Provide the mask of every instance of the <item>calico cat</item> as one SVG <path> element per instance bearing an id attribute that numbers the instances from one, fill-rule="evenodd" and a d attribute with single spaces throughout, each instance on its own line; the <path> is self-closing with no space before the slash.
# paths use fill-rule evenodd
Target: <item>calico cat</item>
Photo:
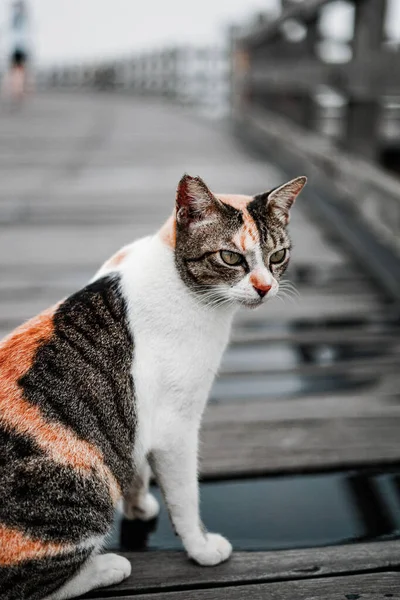
<path id="1" fill-rule="evenodd" d="M 220 535 L 208 533 L 201 523 L 198 504 L 197 463 L 198 429 L 207 397 L 230 333 L 233 315 L 238 306 L 256 307 L 276 293 L 289 260 L 290 242 L 286 229 L 291 206 L 307 180 L 302 176 L 273 190 L 253 197 L 214 195 L 200 178 L 186 175 L 179 182 L 174 213 L 158 233 L 128 245 L 106 263 L 87 286 L 17 329 L 0 344 L 0 599 L 5 600 L 61 600 L 75 597 L 95 588 L 117 583 L 130 575 L 131 563 L 121 555 L 99 554 L 112 523 L 115 507 L 122 498 L 127 518 L 153 519 L 160 508 L 148 489 L 151 467 L 163 492 L 173 525 L 189 556 L 202 565 L 215 565 L 231 556 L 231 544 Z"/>

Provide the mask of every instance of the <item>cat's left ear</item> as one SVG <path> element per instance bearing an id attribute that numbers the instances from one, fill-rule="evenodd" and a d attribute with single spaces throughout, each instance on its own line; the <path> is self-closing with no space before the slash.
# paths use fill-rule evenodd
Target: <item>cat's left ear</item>
<path id="1" fill-rule="evenodd" d="M 307 182 L 307 178 L 304 176 L 300 176 L 282 185 L 268 193 L 267 200 L 267 204 L 268 210 L 286 226 L 289 222 L 290 218 L 290 210 L 297 197 Z"/>
<path id="2" fill-rule="evenodd" d="M 176 199 L 176 218 L 178 223 L 182 225 L 190 225 L 199 222 L 227 209 L 213 194 L 203 180 L 199 177 L 193 177 L 185 173 L 178 184 Z"/>

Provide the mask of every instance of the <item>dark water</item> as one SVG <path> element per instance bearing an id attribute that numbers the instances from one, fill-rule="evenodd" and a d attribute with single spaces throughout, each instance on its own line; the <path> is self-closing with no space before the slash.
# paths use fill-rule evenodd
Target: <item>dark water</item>
<path id="1" fill-rule="evenodd" d="M 325 474 L 276 477 L 203 483 L 201 487 L 201 510 L 203 521 L 209 530 L 221 533 L 228 537 L 236 550 L 273 550 L 320 546 L 400 537 L 400 470 L 376 474 L 356 471 Z M 157 523 L 146 524 L 122 520 L 120 513 L 116 518 L 114 531 L 108 547 L 127 550 L 142 549 L 180 549 L 182 544 L 174 534 L 162 502 L 162 509 Z M 156 487 L 153 491 L 160 500 L 159 492 Z"/>
<path id="2" fill-rule="evenodd" d="M 284 375 L 272 374 L 265 375 L 257 374 L 247 378 L 242 376 L 219 379 L 215 384 L 211 393 L 210 402 L 220 402 L 246 399 L 249 400 L 299 396 L 324 393 L 367 389 L 377 383 L 378 377 L 373 374 L 365 373 L 361 375 L 350 373 L 338 373 L 334 375 L 325 375 L 321 374 L 310 376 L 302 374 L 285 374 Z"/>

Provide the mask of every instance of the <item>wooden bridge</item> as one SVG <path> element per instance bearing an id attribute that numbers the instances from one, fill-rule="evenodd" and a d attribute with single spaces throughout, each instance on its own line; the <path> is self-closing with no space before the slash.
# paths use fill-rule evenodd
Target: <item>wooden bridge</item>
<path id="1" fill-rule="evenodd" d="M 317 597 L 332 599 L 400 597 L 400 445 L 399 440 L 400 260 L 398 255 L 400 196 L 399 181 L 369 157 L 354 152 L 355 146 L 328 139 L 292 110 L 310 102 L 309 83 L 293 96 L 288 92 L 294 69 L 288 64 L 279 83 L 262 64 L 260 56 L 274 56 L 278 23 L 268 23 L 235 43 L 232 121 L 210 122 L 160 98 L 109 91 L 98 94 L 89 86 L 81 92 L 66 89 L 36 94 L 16 113 L 2 105 L 0 112 L 0 291 L 0 334 L 5 334 L 18 324 L 84 284 L 106 258 L 122 245 L 157 228 L 171 211 L 176 183 L 184 171 L 202 176 L 214 191 L 257 194 L 296 174 L 308 174 L 311 182 L 296 206 L 291 223 L 294 251 L 289 279 L 298 287 L 299 299 L 274 300 L 258 311 L 239 313 L 231 344 L 214 387 L 203 423 L 201 469 L 206 525 L 215 528 L 222 521 L 235 532 L 235 518 L 249 524 L 248 532 L 237 533 L 236 551 L 230 562 L 208 570 L 190 563 L 172 538 L 117 520 L 110 546 L 132 559 L 133 575 L 119 586 L 90 593 L 89 598 L 192 599 L 304 599 Z M 308 518 L 321 537 L 303 536 L 301 542 L 273 540 L 269 531 L 286 514 L 298 521 Z M 337 515 L 349 511 L 355 524 L 352 536 L 342 536 L 327 492 L 332 476 L 338 483 L 333 494 L 342 494 Z M 303 2 L 308 10 L 289 4 L 281 22 L 295 18 L 313 28 L 323 1 Z M 379 3 L 370 0 L 357 3 L 360 24 L 377 22 L 373 7 Z M 256 499 L 261 521 L 251 517 L 256 505 L 251 490 L 267 483 L 272 494 Z M 209 490 L 238 489 L 245 485 L 241 503 L 227 493 Z M 274 491 L 281 485 L 276 510 L 270 511 Z M 351 111 L 357 113 L 365 99 L 357 97 Z M 289 112 L 280 100 L 291 97 Z M 158 527 L 163 532 L 165 517 L 162 513 Z M 276 81 L 273 93 L 267 82 Z"/>

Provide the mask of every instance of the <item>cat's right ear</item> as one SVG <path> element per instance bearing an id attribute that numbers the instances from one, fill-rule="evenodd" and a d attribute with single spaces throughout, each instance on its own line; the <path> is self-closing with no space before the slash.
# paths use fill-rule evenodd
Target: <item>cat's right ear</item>
<path id="1" fill-rule="evenodd" d="M 209 218 L 219 210 L 223 210 L 223 205 L 212 193 L 203 180 L 199 177 L 193 177 L 185 173 L 178 184 L 176 199 L 176 219 L 178 224 L 185 225 L 189 225 L 203 220 Z"/>

